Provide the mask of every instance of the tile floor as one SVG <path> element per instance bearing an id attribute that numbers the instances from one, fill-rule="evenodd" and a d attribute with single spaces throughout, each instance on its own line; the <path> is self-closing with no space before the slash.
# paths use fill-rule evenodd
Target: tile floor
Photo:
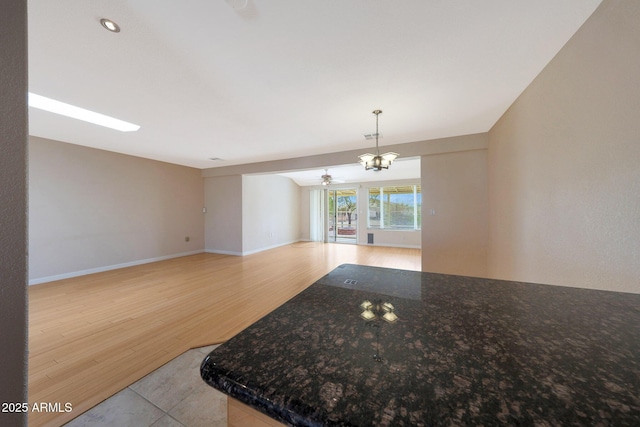
<path id="1" fill-rule="evenodd" d="M 65 427 L 100 427 L 104 426 L 159 427 L 227 427 L 227 401 L 226 396 L 204 383 L 200 376 L 199 368 L 204 357 L 217 346 L 216 345 L 189 350 L 150 374 L 66 424 Z"/>

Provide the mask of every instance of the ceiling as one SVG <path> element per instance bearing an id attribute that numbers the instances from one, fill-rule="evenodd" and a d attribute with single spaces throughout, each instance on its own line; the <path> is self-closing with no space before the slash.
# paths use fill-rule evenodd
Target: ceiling
<path id="1" fill-rule="evenodd" d="M 373 109 L 380 109 L 381 152 L 385 145 L 484 132 L 490 128 L 596 8 L 602 0 L 405 0 L 398 2 L 379 0 L 334 0 L 312 1 L 259 0 L 191 0 L 186 2 L 162 0 L 29 0 L 29 91 L 140 125 L 138 132 L 120 132 L 30 108 L 30 134 L 38 136 L 202 169 L 350 150 L 370 151 L 375 143 L 362 135 L 376 132 Z M 121 26 L 121 33 L 110 33 L 100 26 L 99 19 L 110 18 Z"/>

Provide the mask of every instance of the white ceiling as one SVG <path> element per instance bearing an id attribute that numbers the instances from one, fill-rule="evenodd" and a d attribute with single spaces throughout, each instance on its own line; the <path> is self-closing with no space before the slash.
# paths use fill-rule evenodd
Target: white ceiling
<path id="1" fill-rule="evenodd" d="M 30 113 L 30 134 L 37 136 L 199 168 L 215 167 L 349 150 L 371 151 L 374 142 L 365 140 L 363 134 L 375 132 L 374 109 L 380 109 L 381 146 L 487 131 L 596 8 L 602 0 L 402 0 L 325 0 L 319 1 L 247 0 L 208 0 L 171 1 L 165 0 L 29 0 L 29 91 L 141 125 L 139 132 L 123 133 L 33 109 Z M 117 34 L 109 33 L 98 24 L 102 17 L 113 19 L 123 30 Z M 212 162 L 211 157 L 223 158 L 225 162 Z"/>

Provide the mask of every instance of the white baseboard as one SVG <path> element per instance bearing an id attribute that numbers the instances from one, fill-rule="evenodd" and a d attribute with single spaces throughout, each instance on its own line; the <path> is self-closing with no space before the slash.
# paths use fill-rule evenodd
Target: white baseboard
<path id="1" fill-rule="evenodd" d="M 421 246 L 417 245 L 405 245 L 393 244 L 379 243 L 369 244 L 365 242 L 366 243 L 359 243 L 359 245 L 365 246 L 369 246 L 390 247 L 403 248 L 412 249 L 421 249 Z"/>
<path id="2" fill-rule="evenodd" d="M 296 243 L 300 240 L 294 240 L 292 241 L 291 241 L 274 245 L 257 249 L 249 251 L 243 252 L 242 255 L 249 255 L 280 247 Z"/>
<path id="3" fill-rule="evenodd" d="M 152 258 L 107 266 L 89 269 L 40 278 L 34 279 L 29 279 L 28 285 L 33 285 L 81 276 L 118 269 L 155 262 L 175 258 L 197 254 L 205 252 L 202 249 L 197 251 L 193 251 L 159 257 Z"/>
<path id="4" fill-rule="evenodd" d="M 295 240 L 283 243 L 282 243 L 249 251 L 235 252 L 237 251 L 229 251 L 213 249 L 205 249 L 205 252 L 218 254 L 238 256 L 244 256 L 249 255 L 284 246 L 296 243 L 303 240 Z"/>
<path id="5" fill-rule="evenodd" d="M 220 254 L 224 255 L 241 256 L 244 254 L 241 252 L 228 251 L 212 249 L 205 249 L 206 254 L 207 253 Z"/>

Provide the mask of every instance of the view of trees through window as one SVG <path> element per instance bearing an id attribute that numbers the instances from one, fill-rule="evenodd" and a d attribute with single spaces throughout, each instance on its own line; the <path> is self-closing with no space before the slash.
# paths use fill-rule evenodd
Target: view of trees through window
<path id="1" fill-rule="evenodd" d="M 357 189 L 339 189 L 337 190 L 328 190 L 329 224 L 329 241 L 336 241 L 339 239 L 351 239 L 355 243 L 357 232 Z"/>
<path id="2" fill-rule="evenodd" d="M 369 188 L 369 205 L 368 224 L 369 228 L 410 229 L 421 229 L 421 194 L 419 185 L 407 185 L 405 186 L 396 186 Z"/>

